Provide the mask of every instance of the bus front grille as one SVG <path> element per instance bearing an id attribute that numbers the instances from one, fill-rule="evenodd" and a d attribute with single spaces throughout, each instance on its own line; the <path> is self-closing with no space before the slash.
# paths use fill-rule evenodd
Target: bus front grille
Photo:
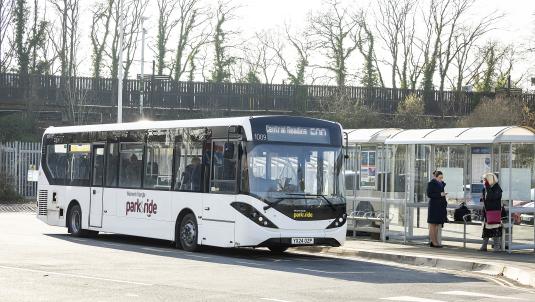
<path id="1" fill-rule="evenodd" d="M 48 194 L 47 190 L 40 190 L 38 196 L 38 215 L 47 215 L 47 200 Z"/>

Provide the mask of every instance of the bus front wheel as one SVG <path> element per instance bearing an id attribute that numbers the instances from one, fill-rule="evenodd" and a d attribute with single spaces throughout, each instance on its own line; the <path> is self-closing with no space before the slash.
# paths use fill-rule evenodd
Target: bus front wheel
<path id="1" fill-rule="evenodd" d="M 72 236 L 79 237 L 94 237 L 99 233 L 96 231 L 82 229 L 82 212 L 80 206 L 77 204 L 73 205 L 68 214 L 67 220 L 68 226 L 68 230 Z"/>
<path id="2" fill-rule="evenodd" d="M 198 238 L 198 227 L 196 219 L 193 213 L 188 213 L 190 214 L 185 215 L 180 224 L 179 234 L 179 238 L 176 239 L 179 240 L 182 249 L 189 252 L 193 252 L 198 250 L 199 246 L 197 242 Z"/>

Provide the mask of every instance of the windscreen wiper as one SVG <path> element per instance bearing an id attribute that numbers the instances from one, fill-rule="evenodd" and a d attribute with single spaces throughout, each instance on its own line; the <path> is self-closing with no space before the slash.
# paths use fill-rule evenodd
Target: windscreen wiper
<path id="1" fill-rule="evenodd" d="M 266 206 L 265 205 L 263 209 L 266 210 L 275 206 L 286 199 L 301 199 L 303 198 L 295 197 L 286 197 L 282 198 L 278 198 L 274 201 L 270 203 Z M 290 195 L 292 194 L 287 194 Z"/>
<path id="2" fill-rule="evenodd" d="M 334 211 L 336 211 L 336 209 L 334 205 L 325 195 L 321 194 L 317 194 L 301 193 L 288 193 L 286 194 L 294 196 L 313 197 L 321 197 L 326 201 L 330 208 Z"/>

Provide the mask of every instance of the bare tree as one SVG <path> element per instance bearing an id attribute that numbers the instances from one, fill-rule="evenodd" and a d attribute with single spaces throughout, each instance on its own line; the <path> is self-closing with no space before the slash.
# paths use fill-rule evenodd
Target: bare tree
<path id="1" fill-rule="evenodd" d="M 13 40 L 12 36 L 14 32 L 12 27 L 13 13 L 15 6 L 15 0 L 0 0 L 0 72 L 6 72 L 10 64 L 13 54 L 14 48 L 12 44 Z"/>
<path id="2" fill-rule="evenodd" d="M 168 66 L 166 62 L 167 46 L 171 32 L 176 27 L 178 23 L 178 19 L 171 18 L 174 14 L 178 13 L 176 11 L 179 0 L 157 0 L 158 12 L 158 29 L 156 45 L 156 67 L 158 75 L 162 75 L 164 68 Z"/>
<path id="3" fill-rule="evenodd" d="M 77 54 L 80 38 L 79 27 L 78 27 L 80 15 L 80 0 L 48 0 L 59 17 L 59 28 L 51 28 L 49 32 L 49 39 L 51 40 L 60 60 L 61 71 L 61 75 L 68 77 L 76 76 L 77 58 Z M 59 34 L 55 34 L 56 30 Z"/>
<path id="4" fill-rule="evenodd" d="M 301 85 L 305 84 L 305 78 L 313 45 L 310 35 L 306 30 L 298 31 L 292 33 L 288 24 L 285 24 L 284 33 L 278 32 L 265 33 L 258 37 L 261 43 L 273 51 L 277 59 L 277 64 L 285 73 L 291 85 Z M 279 37 L 285 37 L 281 40 Z M 291 50 L 292 55 L 289 54 Z"/>
<path id="5" fill-rule="evenodd" d="M 519 59 L 518 54 L 513 45 L 502 45 L 496 41 L 490 41 L 483 47 L 478 55 L 482 58 L 482 62 L 479 66 L 479 69 L 474 72 L 474 86 L 477 91 L 484 92 L 490 92 L 497 88 L 506 88 L 508 79 L 511 74 L 512 69 L 516 61 Z M 518 82 L 511 82 L 513 88 Z"/>
<path id="6" fill-rule="evenodd" d="M 172 69 L 175 80 L 180 80 L 182 76 L 186 73 L 188 68 L 190 68 L 188 73 L 191 81 L 196 68 L 195 61 L 195 57 L 199 52 L 200 47 L 209 43 L 210 33 L 209 26 L 210 14 L 206 7 L 202 6 L 200 0 L 178 0 L 178 6 L 179 12 L 178 17 L 175 21 L 178 28 L 178 39 Z"/>
<path id="7" fill-rule="evenodd" d="M 406 88 L 406 84 L 407 52 L 407 48 L 406 39 L 410 37 L 407 34 L 407 25 L 410 20 L 410 16 L 414 9 L 416 2 L 415 0 L 386 0 L 384 1 L 378 1 L 378 12 L 374 14 L 376 17 L 376 26 L 378 35 L 383 41 L 391 57 L 391 61 L 387 61 L 391 68 L 391 83 L 393 88 L 397 88 L 397 77 L 404 77 L 404 82 L 402 79 L 402 88 Z M 399 67 L 400 53 L 401 52 L 401 65 Z"/>
<path id="8" fill-rule="evenodd" d="M 116 76 L 118 72 L 119 56 L 119 50 L 120 20 L 123 13 L 125 17 L 123 27 L 124 39 L 123 45 L 124 61 L 120 63 L 124 64 L 124 78 L 128 78 L 129 70 L 134 59 L 138 44 L 138 38 L 141 31 L 140 24 L 141 26 L 142 19 L 148 4 L 148 0 L 115 0 L 112 17 L 113 23 L 112 41 L 109 49 L 105 51 L 111 61 L 110 70 L 112 77 Z M 124 10 L 121 12 L 121 1 L 124 1 Z"/>
<path id="9" fill-rule="evenodd" d="M 267 42 L 269 38 L 269 33 L 264 31 L 255 34 L 255 38 L 246 43 L 242 49 L 243 56 L 242 60 L 247 67 L 247 76 L 255 75 L 259 82 L 261 76 L 264 83 L 271 84 L 277 74 L 279 66 L 278 62 L 278 57 L 275 51 L 271 48 Z"/>
<path id="10" fill-rule="evenodd" d="M 92 22 L 90 36 L 92 48 L 92 69 L 93 77 L 100 78 L 101 74 L 101 69 L 103 64 L 104 54 L 110 32 L 110 27 L 113 11 L 114 0 L 106 0 L 105 2 L 101 2 L 96 4 L 93 10 Z"/>
<path id="11" fill-rule="evenodd" d="M 309 20 L 310 30 L 314 38 L 315 46 L 322 51 L 328 61 L 328 65 L 323 65 L 320 67 L 327 70 L 332 73 L 336 83 L 339 87 L 345 86 L 347 74 L 347 62 L 352 53 L 358 48 L 354 38 L 358 31 L 358 23 L 354 21 L 347 7 L 343 7 L 338 0 L 330 0 L 325 10 L 310 16 Z"/>
<path id="12" fill-rule="evenodd" d="M 37 59 L 37 52 L 42 47 L 47 27 L 47 22 L 40 18 L 39 8 L 37 0 L 34 0 L 33 5 L 33 10 L 32 14 L 26 0 L 17 0 L 15 6 L 13 14 L 15 26 L 15 56 L 18 62 L 18 71 L 21 78 L 20 80 L 23 86 L 28 86 L 28 76 L 30 69 L 32 72 L 36 71 Z M 31 23 L 28 21 L 31 16 L 33 19 Z"/>
<path id="13" fill-rule="evenodd" d="M 359 51 L 364 59 L 364 63 L 361 78 L 360 76 L 360 81 L 363 86 L 370 88 L 379 86 L 384 87 L 384 82 L 379 68 L 375 50 L 375 37 L 368 25 L 363 12 L 361 12 L 355 16 L 355 22 L 360 23 L 357 39 L 355 42 Z M 393 79 L 395 80 L 395 75 Z"/>
<path id="14" fill-rule="evenodd" d="M 402 56 L 402 61 L 401 66 L 398 70 L 400 81 L 400 87 L 403 89 L 408 89 L 415 90 L 419 79 L 423 71 L 422 61 L 423 53 L 417 51 L 416 24 L 416 13 L 414 10 L 411 14 L 410 18 L 406 19 L 406 23 L 401 32 Z"/>
<path id="15" fill-rule="evenodd" d="M 212 42 L 214 49 L 214 60 L 211 75 L 211 81 L 218 83 L 229 81 L 231 75 L 230 71 L 231 67 L 235 62 L 236 58 L 229 53 L 230 49 L 234 47 L 233 45 L 229 44 L 229 36 L 237 33 L 225 27 L 229 22 L 235 18 L 235 12 L 238 7 L 234 6 L 229 2 L 220 1 L 217 7 L 215 17 L 215 23 Z"/>
<path id="16" fill-rule="evenodd" d="M 467 14 L 474 3 L 474 0 L 457 0 L 453 2 L 450 14 L 450 20 L 447 27 L 444 32 L 445 37 L 441 39 L 440 45 L 439 66 L 440 85 L 439 90 L 440 92 L 444 91 L 445 81 L 448 75 L 449 68 L 452 62 L 456 59 L 459 52 L 471 50 L 466 48 L 473 44 L 485 34 L 494 29 L 494 23 L 504 15 L 498 15 L 494 13 L 483 17 L 473 26 L 463 24 L 466 20 L 461 19 Z M 463 38 L 458 38 L 460 34 Z"/>
<path id="17" fill-rule="evenodd" d="M 436 71 L 438 57 L 440 54 L 440 44 L 443 31 L 449 22 L 448 11 L 450 3 L 457 0 L 431 0 L 426 13 L 424 13 L 424 20 L 426 31 L 426 35 L 420 40 L 422 49 L 424 62 L 423 63 L 423 88 L 426 93 L 428 93 L 434 89 L 433 79 Z"/>
<path id="18" fill-rule="evenodd" d="M 66 110 L 65 112 L 67 120 L 73 125 L 80 125 L 87 124 L 88 120 L 88 113 L 89 113 L 87 105 L 88 97 L 88 90 L 83 87 L 77 87 L 73 81 L 67 81 L 63 88 L 63 93 L 65 100 Z"/>

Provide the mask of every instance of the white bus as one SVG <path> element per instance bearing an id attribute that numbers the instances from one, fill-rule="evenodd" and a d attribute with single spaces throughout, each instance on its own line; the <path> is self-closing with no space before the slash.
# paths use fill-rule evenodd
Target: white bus
<path id="1" fill-rule="evenodd" d="M 341 127 L 338 123 L 310 118 L 281 116 L 250 117 L 165 121 L 143 121 L 131 123 L 47 128 L 43 136 L 42 158 L 39 173 L 37 217 L 48 224 L 67 227 L 72 236 L 95 236 L 99 231 L 170 240 L 179 248 L 189 251 L 197 250 L 200 246 L 237 247 L 266 247 L 275 252 L 282 252 L 291 246 L 306 245 L 340 246 L 344 241 L 346 234 L 346 207 L 343 187 L 342 164 L 343 160 Z"/>

